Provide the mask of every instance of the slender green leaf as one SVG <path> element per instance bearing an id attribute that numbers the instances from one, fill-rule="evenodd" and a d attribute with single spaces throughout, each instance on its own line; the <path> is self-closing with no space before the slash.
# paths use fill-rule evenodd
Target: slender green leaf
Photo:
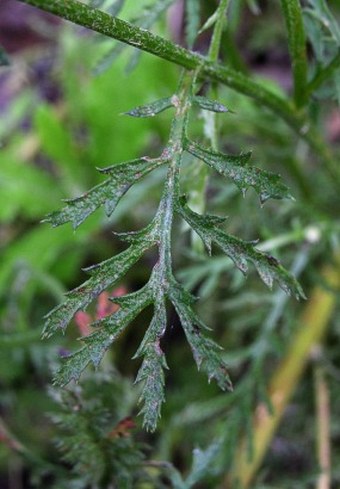
<path id="1" fill-rule="evenodd" d="M 214 473 L 214 464 L 216 461 L 216 459 L 221 450 L 221 443 L 214 441 L 208 448 L 204 450 L 197 448 L 193 450 L 193 461 L 192 468 L 185 482 L 188 489 L 192 488 L 199 482 L 205 479 L 209 475 Z"/>
<path id="2" fill-rule="evenodd" d="M 46 217 L 43 222 L 49 222 L 54 228 L 68 222 L 72 222 L 73 228 L 77 228 L 81 223 L 99 207 L 104 206 L 107 215 L 110 216 L 115 209 L 120 199 L 129 189 L 136 182 L 156 168 L 165 163 L 165 159 L 152 159 L 147 157 L 144 157 L 127 162 L 100 170 L 103 173 L 111 176 L 105 181 L 79 197 L 66 201 L 67 205 L 60 211 L 53 212 Z"/>
<path id="3" fill-rule="evenodd" d="M 164 388 L 165 381 L 164 376 L 164 369 L 168 369 L 164 353 L 160 345 L 160 340 L 164 333 L 166 328 L 166 310 L 163 296 L 156 301 L 155 307 L 154 316 L 141 344 L 136 353 L 135 358 L 143 356 L 144 360 L 137 374 L 136 383 L 145 381 L 140 398 L 140 402 L 143 402 L 143 406 L 140 412 L 144 417 L 143 425 L 149 431 L 154 431 L 156 427 L 158 418 L 160 417 L 161 405 L 165 401 Z"/>
<path id="4" fill-rule="evenodd" d="M 302 10 L 300 0 L 281 0 L 281 3 L 285 19 L 288 35 L 288 41 L 293 73 L 294 83 L 294 99 L 296 107 L 302 107 L 306 105 L 308 98 L 308 94 L 306 89 L 307 83 L 307 50 L 305 34 L 302 16 Z"/>
<path id="5" fill-rule="evenodd" d="M 188 292 L 183 289 L 179 284 L 173 283 L 169 291 L 169 297 L 175 308 L 180 320 L 186 336 L 192 350 L 194 358 L 198 368 L 201 369 L 207 373 L 209 381 L 214 378 L 222 390 L 232 390 L 231 382 L 228 374 L 226 365 L 219 355 L 220 347 L 212 340 L 203 334 L 203 329 L 208 329 L 198 317 L 191 307 L 192 300 Z"/>
<path id="6" fill-rule="evenodd" d="M 197 487 L 197 483 L 202 482 L 209 476 L 214 475 L 216 459 L 221 450 L 221 443 L 214 441 L 205 451 L 198 448 L 193 449 L 193 461 L 191 470 L 184 481 L 179 471 L 173 466 L 169 464 L 166 467 L 166 472 L 172 484 L 173 489 L 193 489 Z"/>
<path id="7" fill-rule="evenodd" d="M 174 106 L 172 97 L 171 97 L 161 99 L 149 104 L 137 107 L 125 113 L 125 115 L 129 115 L 134 117 L 138 117 L 142 118 L 147 117 L 152 117 L 161 112 L 169 108 Z"/>
<path id="8" fill-rule="evenodd" d="M 283 198 L 291 198 L 287 187 L 282 182 L 280 176 L 252 166 L 246 166 L 251 156 L 250 152 L 235 156 L 216 152 L 206 149 L 191 141 L 187 141 L 186 146 L 187 151 L 203 161 L 222 175 L 230 178 L 244 194 L 248 187 L 253 187 L 259 195 L 261 203 L 263 203 L 270 198 L 282 199 Z"/>
<path id="9" fill-rule="evenodd" d="M 108 349 L 121 333 L 136 316 L 146 307 L 151 303 L 152 299 L 151 289 L 148 284 L 139 291 L 120 298 L 113 298 L 114 302 L 119 303 L 120 309 L 116 312 L 92 324 L 96 329 L 93 333 L 81 339 L 85 346 L 80 350 L 75 353 L 68 356 L 63 363 L 61 368 L 56 374 L 54 380 L 55 385 L 64 386 L 72 380 L 78 380 L 84 369 L 91 363 L 97 367 Z"/>
<path id="10" fill-rule="evenodd" d="M 328 3 L 324 0 L 308 0 L 309 8 L 308 7 L 304 9 L 304 13 L 307 13 L 312 16 L 315 17 L 325 30 L 328 31 L 331 36 L 333 41 L 340 47 L 340 28 L 339 23 L 329 8 Z"/>
<path id="11" fill-rule="evenodd" d="M 142 233 L 136 236 L 129 248 L 121 253 L 97 265 L 86 270 L 91 274 L 91 278 L 80 286 L 68 293 L 66 301 L 55 308 L 45 317 L 45 325 L 43 333 L 43 337 L 49 337 L 60 329 L 64 330 L 76 312 L 84 309 L 104 290 L 118 282 L 127 272 L 133 264 L 135 264 L 146 250 L 153 246 L 158 238 L 154 228 L 150 227 L 150 232 Z"/>
<path id="12" fill-rule="evenodd" d="M 276 258 L 266 253 L 257 250 L 252 242 L 247 242 L 226 233 L 212 222 L 209 216 L 202 216 L 194 212 L 182 201 L 182 205 L 178 209 L 181 215 L 199 235 L 205 244 L 210 248 L 212 242 L 216 243 L 233 261 L 237 267 L 245 274 L 248 270 L 248 261 L 252 262 L 256 268 L 261 278 L 267 286 L 271 288 L 275 280 L 284 291 L 289 294 L 293 294 L 297 299 L 304 298 L 304 294 L 300 286 L 296 280 L 279 262 Z"/>
<path id="13" fill-rule="evenodd" d="M 230 112 L 228 108 L 222 104 L 216 101 L 208 99 L 208 98 L 201 96 L 197 96 L 193 97 L 193 104 L 198 105 L 201 109 L 219 113 L 223 113 Z"/>
<path id="14" fill-rule="evenodd" d="M 214 26 L 214 25 L 216 22 L 218 17 L 218 13 L 216 9 L 215 12 L 208 18 L 199 31 L 198 35 L 199 34 L 200 34 Z"/>

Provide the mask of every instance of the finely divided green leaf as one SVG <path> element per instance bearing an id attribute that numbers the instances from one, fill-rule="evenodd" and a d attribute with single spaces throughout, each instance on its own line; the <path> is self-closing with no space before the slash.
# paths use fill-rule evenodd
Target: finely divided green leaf
<path id="1" fill-rule="evenodd" d="M 284 198 L 291 198 L 287 187 L 282 182 L 280 176 L 252 166 L 246 166 L 251 156 L 250 152 L 235 156 L 212 151 L 204 148 L 193 142 L 187 141 L 186 146 L 186 150 L 190 153 L 203 161 L 222 175 L 230 178 L 244 194 L 248 187 L 253 187 L 259 195 L 260 199 L 262 203 L 271 198 L 281 199 Z"/>
<path id="2" fill-rule="evenodd" d="M 227 367 L 219 355 L 220 347 L 212 340 L 203 334 L 202 330 L 207 328 L 198 317 L 188 302 L 183 296 L 184 289 L 177 284 L 172 284 L 169 293 L 169 298 L 173 304 L 180 320 L 184 331 L 193 353 L 194 358 L 198 368 L 203 370 L 207 373 L 209 381 L 214 378 L 222 390 L 232 390 L 231 382 L 227 371 Z"/>
<path id="3" fill-rule="evenodd" d="M 210 111 L 218 113 L 223 113 L 230 112 L 226 106 L 225 106 L 221 103 L 217 101 L 212 100 L 202 96 L 194 96 L 192 100 L 193 104 L 198 105 L 201 109 Z"/>
<path id="4" fill-rule="evenodd" d="M 166 328 L 166 310 L 163 296 L 157 299 L 155 306 L 154 316 L 141 344 L 136 353 L 135 357 L 143 356 L 144 360 L 137 374 L 136 383 L 143 381 L 144 383 L 140 398 L 140 402 L 144 402 L 140 414 L 144 415 L 143 426 L 150 431 L 154 431 L 156 427 L 158 418 L 160 417 L 161 406 L 165 399 L 164 390 L 165 379 L 164 378 L 164 369 L 168 368 L 165 357 L 160 345 L 160 340 L 164 333 Z"/>
<path id="5" fill-rule="evenodd" d="M 151 30 L 152 27 L 158 20 L 166 11 L 175 0 L 155 0 L 152 4 L 145 6 L 139 18 L 135 19 L 134 23 L 143 29 L 147 30 Z M 129 74 L 137 65 L 141 56 L 142 51 L 138 49 L 134 49 L 130 59 L 127 65 L 126 70 Z"/>
<path id="6" fill-rule="evenodd" d="M 152 302 L 152 295 L 150 286 L 148 284 L 138 291 L 119 298 L 112 298 L 112 301 L 120 305 L 120 309 L 116 312 L 92 324 L 97 330 L 82 339 L 88 349 L 91 360 L 95 367 L 97 367 L 106 351 L 121 333 L 138 314 Z"/>
<path id="7" fill-rule="evenodd" d="M 101 172 L 109 175 L 108 179 L 77 198 L 66 201 L 67 205 L 62 210 L 53 212 L 46 217 L 43 222 L 49 222 L 54 228 L 68 222 L 72 222 L 73 228 L 77 228 L 80 224 L 100 206 L 104 206 L 108 216 L 110 216 L 116 207 L 121 197 L 127 192 L 130 187 L 144 176 L 156 168 L 165 163 L 165 159 L 153 159 L 146 157 L 141 158 L 100 170 Z"/>
<path id="8" fill-rule="evenodd" d="M 67 294 L 67 298 L 65 302 L 59 305 L 47 314 L 43 334 L 44 337 L 49 337 L 60 329 L 64 330 L 73 317 L 76 312 L 85 308 L 104 290 L 118 282 L 138 260 L 144 252 L 156 243 L 157 232 L 151 232 L 135 240 L 128 249 L 117 255 L 86 270 L 91 274 L 91 278 L 81 285 Z"/>
<path id="9" fill-rule="evenodd" d="M 295 278 L 281 265 L 277 259 L 266 253 L 260 251 L 255 248 L 253 243 L 244 241 L 226 233 L 210 221 L 212 220 L 194 212 L 183 202 L 179 208 L 179 212 L 188 223 L 199 235 L 206 245 L 210 247 L 212 242 L 216 243 L 233 261 L 238 268 L 245 274 L 248 270 L 248 261 L 252 262 L 256 268 L 261 278 L 267 286 L 271 288 L 275 280 L 286 293 L 295 295 L 297 299 L 304 297 L 304 293 Z"/>
<path id="10" fill-rule="evenodd" d="M 148 284 L 140 290 L 136 292 L 119 299 L 115 298 L 114 301 L 122 305 L 118 311 L 92 324 L 92 326 L 97 328 L 94 332 L 85 337 L 81 338 L 85 345 L 82 349 L 66 358 L 60 370 L 56 373 L 54 382 L 58 385 L 64 385 L 73 380 L 77 380 L 83 371 L 90 362 L 97 368 L 105 353 L 111 345 L 132 320 L 146 307 L 152 302 L 152 295 L 150 286 Z"/>
<path id="11" fill-rule="evenodd" d="M 129 115 L 135 117 L 152 117 L 161 112 L 169 108 L 174 106 L 173 103 L 172 97 L 166 97 L 168 98 L 163 98 L 149 104 L 137 107 L 128 112 L 125 113 L 125 115 Z"/>
<path id="12" fill-rule="evenodd" d="M 85 347 L 80 350 L 72 354 L 65 357 L 62 361 L 62 365 L 55 375 L 53 380 L 53 384 L 61 387 L 66 385 L 73 380 L 77 382 L 81 374 L 91 361 L 88 350 Z"/>

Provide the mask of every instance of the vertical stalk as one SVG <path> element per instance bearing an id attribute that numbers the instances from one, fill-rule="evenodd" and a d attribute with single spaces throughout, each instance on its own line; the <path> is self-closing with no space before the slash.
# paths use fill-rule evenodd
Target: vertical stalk
<path id="1" fill-rule="evenodd" d="M 308 100 L 307 79 L 307 64 L 306 41 L 302 15 L 301 5 L 299 0 L 281 0 L 282 9 L 284 14 L 288 35 L 288 41 L 292 67 L 294 86 L 294 103 L 297 108 L 301 108 L 305 106 Z"/>
<path id="2" fill-rule="evenodd" d="M 201 213 L 205 211 L 205 193 L 208 179 L 209 171 L 206 165 L 200 161 L 195 161 L 194 165 L 195 177 L 195 182 L 191 183 L 189 198 L 189 204 L 196 212 Z M 209 61 L 213 63 L 218 61 L 223 30 L 225 22 L 227 9 L 229 4 L 229 0 L 220 0 L 216 13 L 216 19 L 209 48 L 208 57 Z M 210 141 L 212 149 L 218 151 L 218 135 L 217 118 L 215 112 L 203 112 L 203 115 L 206 129 L 205 133 Z M 192 233 L 192 240 L 195 250 L 202 253 L 204 246 L 202 242 L 195 233 Z M 213 82 L 211 88 L 212 98 L 217 99 L 218 97 L 216 82 Z"/>
<path id="3" fill-rule="evenodd" d="M 227 9 L 229 4 L 229 0 L 221 0 L 217 9 L 217 17 L 213 32 L 208 54 L 208 58 L 213 62 L 217 62 L 218 60 L 223 30 Z"/>
<path id="4" fill-rule="evenodd" d="M 224 26 L 226 18 L 226 15 L 229 4 L 229 0 L 221 0 L 218 7 L 217 12 L 217 19 L 214 28 L 210 45 L 208 55 L 209 60 L 214 63 L 218 62 L 222 36 Z M 212 132 L 211 139 L 212 149 L 216 151 L 218 150 L 218 136 L 217 119 L 216 114 L 212 112 L 211 114 L 212 128 Z M 216 83 L 212 83 L 212 89 L 213 97 L 216 98 L 218 96 Z"/>
<path id="5" fill-rule="evenodd" d="M 331 465 L 330 423 L 330 406 L 329 391 L 325 376 L 325 371 L 323 365 L 316 365 L 314 373 L 315 396 L 316 410 L 316 425 L 317 447 L 317 455 L 319 463 L 319 467 L 321 472 L 316 483 L 316 489 L 330 489 L 331 485 L 331 477 L 330 473 Z"/>
<path id="6" fill-rule="evenodd" d="M 191 105 L 191 97 L 192 85 L 194 81 L 194 76 L 192 72 L 184 72 L 180 84 L 177 94 L 173 97 L 172 101 L 176 108 L 175 115 L 172 122 L 171 130 L 168 145 L 166 149 L 170 162 L 168 168 L 166 183 L 160 205 L 161 219 L 162 219 L 159 249 L 159 260 L 163 277 L 171 275 L 172 266 L 171 249 L 171 238 L 175 199 L 178 195 L 179 191 L 179 171 L 181 163 L 186 129 L 188 119 L 188 115 Z"/>

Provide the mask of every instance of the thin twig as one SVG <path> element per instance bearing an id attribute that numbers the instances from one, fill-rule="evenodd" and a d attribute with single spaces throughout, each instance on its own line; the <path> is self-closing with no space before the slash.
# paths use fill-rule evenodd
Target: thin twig
<path id="1" fill-rule="evenodd" d="M 302 108 L 308 103 L 308 94 L 306 89 L 307 81 L 307 54 L 305 33 L 303 24 L 301 2 L 298 0 L 281 0 L 282 9 L 284 14 L 288 35 L 288 41 L 291 60 L 294 84 L 294 102 L 297 108 Z"/>
<path id="2" fill-rule="evenodd" d="M 316 416 L 317 455 L 319 463 L 320 473 L 316 485 L 316 489 L 330 489 L 331 485 L 331 476 L 330 472 L 331 468 L 331 453 L 330 430 L 330 407 L 329 390 L 326 379 L 324 366 L 319 364 L 315 365 L 314 376 L 315 394 Z M 320 347 L 316 348 L 319 352 Z"/>
<path id="3" fill-rule="evenodd" d="M 99 10 L 91 8 L 76 0 L 18 0 L 56 15 L 64 19 L 120 41 L 174 63 L 190 70 L 200 68 L 200 73 L 205 78 L 220 82 L 256 100 L 279 115 L 298 132 L 302 131 L 300 135 L 304 138 L 303 127 L 305 122 L 295 111 L 289 102 L 241 73 L 217 63 L 212 62 L 199 54 L 188 50 L 170 41 Z"/>

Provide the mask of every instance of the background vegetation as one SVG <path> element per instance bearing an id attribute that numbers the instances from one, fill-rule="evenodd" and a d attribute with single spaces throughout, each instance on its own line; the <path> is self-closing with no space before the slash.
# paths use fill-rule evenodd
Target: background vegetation
<path id="1" fill-rule="evenodd" d="M 98 210 L 75 231 L 68 225 L 52 229 L 39 221 L 62 206 L 60 200 L 75 197 L 102 181 L 97 169 L 146 154 L 156 157 L 167 141 L 172 115 L 166 111 L 156 117 L 140 120 L 121 116 L 132 108 L 174 94 L 180 73 L 175 65 L 39 12 L 31 7 L 11 0 L 0 5 L 1 34 L 0 105 L 2 116 L 0 123 L 0 386 L 0 487 L 14 489 L 35 487 L 68 488 L 258 488 L 328 488 L 340 485 L 339 300 L 339 216 L 340 77 L 339 64 L 340 35 L 338 2 L 301 1 L 308 56 L 308 94 L 296 93 L 291 73 L 292 51 L 280 2 L 231 0 L 221 44 L 221 62 L 249 76 L 278 95 L 308 100 L 303 108 L 315 130 L 315 141 L 306 141 L 286 124 L 278 114 L 226 86 L 211 87 L 215 97 L 235 113 L 217 115 L 219 147 L 235 155 L 252 149 L 255 166 L 280 174 L 296 200 L 268 201 L 262 208 L 253 189 L 244 198 L 237 188 L 212 171 L 208 175 L 189 157 L 182 171 L 182 186 L 191 196 L 193 206 L 228 218 L 228 232 L 247 240 L 259 240 L 258 248 L 271 253 L 298 277 L 308 301 L 297 301 L 276 288 L 268 290 L 251 269 L 247 277 L 234 267 L 230 259 L 216 251 L 209 258 L 195 235 L 178 222 L 173 241 L 176 277 L 200 298 L 196 309 L 213 331 L 211 336 L 224 347 L 222 354 L 234 386 L 233 393 L 223 392 L 197 371 L 175 312 L 169 310 L 170 327 L 163 343 L 170 369 L 166 374 L 166 401 L 156 433 L 145 433 L 137 406 L 142 386 L 133 384 L 140 361 L 132 360 L 152 313 L 147 309 L 116 342 L 97 371 L 87 370 L 79 383 L 60 390 L 51 387 L 51 380 L 64 355 L 76 349 L 78 336 L 88 333 L 89 316 L 99 319 L 114 310 L 105 293 L 86 312 L 77 314 L 66 335 L 41 341 L 42 317 L 63 299 L 63 294 L 87 279 L 82 269 L 124 250 L 124 245 L 113 233 L 140 229 L 152 220 L 160 197 L 164 171 L 160 168 L 130 189 L 110 218 Z M 121 9 L 118 15 L 206 55 L 211 35 L 211 27 L 194 40 L 194 33 L 214 13 L 218 2 L 125 1 L 96 3 L 105 10 Z M 119 295 L 137 290 L 146 282 L 156 257 L 150 251 L 110 294 Z M 210 141 L 212 122 L 206 114 L 198 110 L 190 125 L 190 135 Z"/>

